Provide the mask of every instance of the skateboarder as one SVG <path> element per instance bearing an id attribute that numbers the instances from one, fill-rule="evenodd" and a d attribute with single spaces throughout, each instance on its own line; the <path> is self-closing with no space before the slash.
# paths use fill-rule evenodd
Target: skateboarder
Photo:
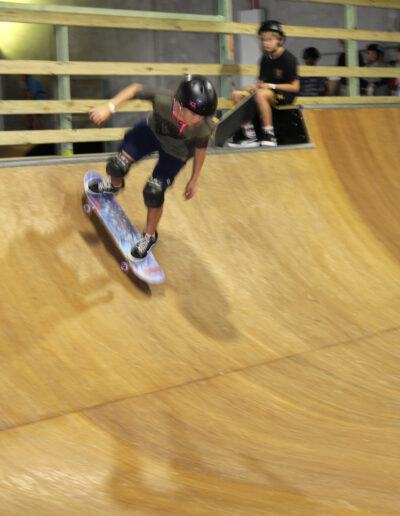
<path id="1" fill-rule="evenodd" d="M 273 146 L 277 145 L 272 119 L 272 106 L 291 104 L 300 88 L 300 82 L 297 75 L 297 58 L 283 47 L 285 36 L 280 23 L 274 20 L 270 20 L 262 23 L 258 31 L 263 53 L 260 63 L 259 79 L 256 84 L 245 86 L 244 91 L 235 91 L 233 95 L 234 104 L 238 104 L 246 94 L 255 92 L 255 99 L 262 126 L 262 134 L 259 142 L 254 127 L 251 121 L 243 124 L 242 129 L 243 134 L 239 140 L 228 144 L 232 147 L 242 147 Z"/>
<path id="2" fill-rule="evenodd" d="M 90 113 L 90 119 L 97 125 L 103 124 L 120 104 L 132 98 L 152 100 L 153 110 L 147 118 L 139 121 L 125 134 L 119 153 L 110 158 L 106 167 L 108 178 L 101 181 L 95 181 L 87 187 L 92 194 L 109 193 L 116 194 L 124 188 L 124 178 L 133 164 L 154 151 L 158 151 L 159 158 L 152 175 L 146 182 L 143 192 L 144 201 L 148 209 L 146 229 L 141 239 L 132 247 L 131 255 L 134 261 L 142 261 L 158 239 L 157 227 L 162 215 L 165 190 L 171 186 L 176 176 L 189 159 L 193 157 L 193 168 L 191 177 L 186 186 L 185 195 L 186 199 L 191 199 L 195 193 L 200 172 L 205 159 L 208 141 L 214 127 L 211 118 L 216 109 L 218 99 L 215 89 L 209 80 L 199 75 L 189 75 L 179 84 L 176 93 L 157 91 L 135 83 L 123 89 L 108 103 L 93 109 Z"/>

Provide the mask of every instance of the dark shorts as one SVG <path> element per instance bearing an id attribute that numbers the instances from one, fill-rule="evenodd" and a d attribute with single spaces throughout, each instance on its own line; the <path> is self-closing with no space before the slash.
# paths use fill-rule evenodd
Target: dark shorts
<path id="1" fill-rule="evenodd" d="M 278 89 L 274 90 L 274 96 L 276 104 L 277 105 L 288 105 L 292 104 L 294 100 L 296 95 L 290 92 L 285 92 Z"/>
<path id="2" fill-rule="evenodd" d="M 154 134 L 148 126 L 146 120 L 142 119 L 135 124 L 132 129 L 126 132 L 122 143 L 119 149 L 126 152 L 135 162 L 152 153 L 157 151 L 159 155 L 158 161 L 153 171 L 152 176 L 162 182 L 165 189 L 171 186 L 176 176 L 185 164 L 185 162 L 178 159 L 165 152 L 160 145 Z"/>

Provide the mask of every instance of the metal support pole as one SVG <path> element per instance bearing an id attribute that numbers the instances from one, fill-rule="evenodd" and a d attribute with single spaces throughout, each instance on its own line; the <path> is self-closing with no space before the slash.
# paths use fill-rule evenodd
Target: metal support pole
<path id="1" fill-rule="evenodd" d="M 346 61 L 346 65 L 352 67 L 352 66 L 359 67 L 358 52 L 358 45 L 357 41 L 353 40 L 347 40 L 345 46 Z M 357 8 L 353 5 L 345 5 L 345 28 L 353 30 L 357 28 Z M 356 96 L 360 95 L 360 79 L 351 77 L 347 79 L 347 96 Z"/>
<path id="2" fill-rule="evenodd" d="M 57 61 L 69 61 L 69 51 L 68 30 L 68 26 L 55 26 L 56 48 L 56 57 Z M 58 100 L 71 100 L 70 76 L 64 75 L 58 75 Z M 59 129 L 71 129 L 72 127 L 71 114 L 61 114 L 59 117 Z M 67 155 L 73 155 L 73 147 L 72 143 L 63 143 L 58 146 L 59 154 L 66 156 Z"/>
<path id="3" fill-rule="evenodd" d="M 234 64 L 234 58 L 233 35 L 219 35 L 219 58 L 220 64 Z M 232 22 L 232 0 L 218 0 L 218 15 L 223 16 L 225 22 Z M 227 98 L 231 97 L 232 77 L 221 77 L 221 96 Z"/>

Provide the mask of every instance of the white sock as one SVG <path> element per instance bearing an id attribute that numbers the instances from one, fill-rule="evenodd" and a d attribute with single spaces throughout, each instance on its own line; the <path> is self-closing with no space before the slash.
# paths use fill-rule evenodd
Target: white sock
<path id="1" fill-rule="evenodd" d="M 149 240 L 154 237 L 155 237 L 155 233 L 151 234 L 145 233 L 145 237 L 148 241 Z"/>
<path id="2" fill-rule="evenodd" d="M 242 126 L 242 127 L 244 131 L 246 136 L 250 138 L 256 137 L 255 136 L 255 129 L 253 124 L 249 124 L 251 125 Z"/>
<path id="3" fill-rule="evenodd" d="M 271 134 L 274 135 L 274 127 L 272 126 L 263 126 L 263 131 Z"/>

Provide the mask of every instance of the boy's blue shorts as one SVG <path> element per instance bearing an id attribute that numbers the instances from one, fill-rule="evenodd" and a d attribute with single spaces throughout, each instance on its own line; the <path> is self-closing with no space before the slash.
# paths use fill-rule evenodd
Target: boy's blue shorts
<path id="1" fill-rule="evenodd" d="M 148 126 L 146 120 L 142 119 L 135 124 L 132 129 L 126 132 L 122 143 L 120 149 L 125 151 L 135 162 L 156 151 L 159 153 L 159 158 L 151 176 L 160 180 L 165 189 L 171 186 L 176 176 L 185 164 L 185 162 L 178 159 L 165 152 L 161 147 L 153 132 Z"/>

